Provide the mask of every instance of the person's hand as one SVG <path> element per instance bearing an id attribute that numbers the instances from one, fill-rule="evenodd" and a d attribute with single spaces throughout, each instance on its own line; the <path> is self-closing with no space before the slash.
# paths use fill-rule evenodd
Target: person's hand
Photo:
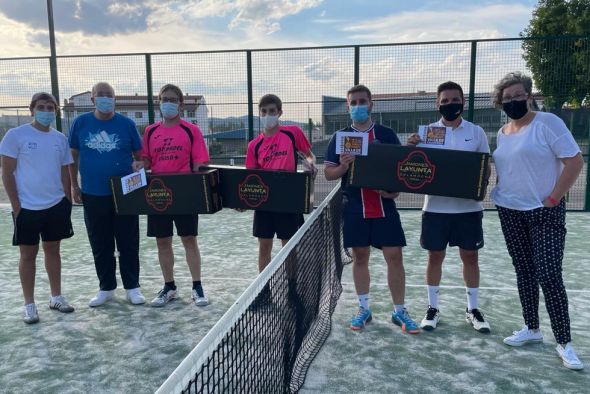
<path id="1" fill-rule="evenodd" d="M 19 205 L 13 208 L 13 214 L 15 221 L 18 216 L 21 210 L 21 208 L 20 203 Z"/>
<path id="2" fill-rule="evenodd" d="M 555 199 L 551 196 L 549 196 L 543 200 L 543 206 L 549 208 L 555 207 L 555 206 L 559 205 L 560 201 Z"/>
<path id="3" fill-rule="evenodd" d="M 340 157 L 339 161 L 342 166 L 347 170 L 349 169 L 350 164 L 354 161 L 355 157 L 354 155 L 348 154 L 341 154 Z"/>
<path id="4" fill-rule="evenodd" d="M 421 142 L 421 140 L 420 136 L 416 133 L 410 135 L 407 140 L 407 145 L 414 145 L 414 146 Z"/>
<path id="5" fill-rule="evenodd" d="M 317 174 L 318 170 L 315 164 L 312 162 L 308 160 L 305 160 L 301 162 L 305 170 L 312 173 L 312 178 L 316 179 L 315 178 Z"/>
<path id="6" fill-rule="evenodd" d="M 233 208 L 233 210 L 234 210 L 241 213 L 241 212 L 245 212 L 246 210 L 242 208 Z"/>
<path id="7" fill-rule="evenodd" d="M 381 197 L 385 198 L 394 199 L 398 197 L 400 193 L 398 192 L 390 192 L 382 190 L 379 190 L 378 193 L 379 193 Z"/>
<path id="8" fill-rule="evenodd" d="M 132 166 L 132 168 L 134 172 L 138 172 L 141 168 L 144 168 L 144 162 L 141 160 L 137 161 L 133 161 Z"/>
<path id="9" fill-rule="evenodd" d="M 78 204 L 82 203 L 81 192 L 80 187 L 76 186 L 72 186 L 72 198 L 74 202 Z"/>

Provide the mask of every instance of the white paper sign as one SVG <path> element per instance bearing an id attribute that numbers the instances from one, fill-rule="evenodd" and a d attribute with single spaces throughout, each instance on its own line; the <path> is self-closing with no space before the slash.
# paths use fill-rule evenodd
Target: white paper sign
<path id="1" fill-rule="evenodd" d="M 145 169 L 142 168 L 137 172 L 128 175 L 121 178 L 122 190 L 123 196 L 131 192 L 147 185 L 147 181 L 146 176 Z"/>
<path id="2" fill-rule="evenodd" d="M 368 153 L 368 133 L 352 132 L 336 132 L 336 154 L 344 154 L 359 155 L 366 156 Z"/>
<path id="3" fill-rule="evenodd" d="M 431 147 L 446 146 L 450 144 L 450 140 L 452 136 L 452 127 L 436 126 L 429 126 L 423 125 L 419 127 L 418 133 L 421 139 L 421 144 L 425 144 Z"/>

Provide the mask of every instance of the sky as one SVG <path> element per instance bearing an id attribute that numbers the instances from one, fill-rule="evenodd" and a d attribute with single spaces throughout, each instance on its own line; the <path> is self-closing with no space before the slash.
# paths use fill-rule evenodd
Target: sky
<path id="1" fill-rule="evenodd" d="M 134 52 L 135 53 L 316 46 L 515 37 L 525 28 L 537 1 L 525 0 L 491 1 L 485 0 L 427 1 L 367 0 L 53 0 L 58 55 Z M 45 0 L 0 0 L 0 23 L 3 33 L 1 57 L 44 56 L 49 55 L 48 21 Z"/>

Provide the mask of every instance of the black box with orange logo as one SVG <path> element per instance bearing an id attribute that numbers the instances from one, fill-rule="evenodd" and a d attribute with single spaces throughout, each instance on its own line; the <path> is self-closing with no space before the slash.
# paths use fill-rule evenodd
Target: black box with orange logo
<path id="1" fill-rule="evenodd" d="M 369 144 L 367 156 L 356 156 L 354 161 L 350 168 L 348 183 L 354 186 L 390 191 L 446 196 L 481 200 L 485 197 L 487 182 L 487 171 L 489 159 L 489 154 L 485 153 L 387 144 Z"/>
<path id="2" fill-rule="evenodd" d="M 116 212 L 120 215 L 136 214 L 212 214 L 222 209 L 219 191 L 219 171 L 210 169 L 193 173 L 158 175 L 147 174 L 147 185 L 124 195 L 122 193 L 121 177 L 114 177 L 110 178 Z"/>
<path id="3" fill-rule="evenodd" d="M 218 169 L 220 176 L 220 183 L 219 188 L 224 208 L 250 209 L 273 212 L 290 213 L 309 213 L 313 204 L 313 181 L 311 172 L 298 171 L 296 172 L 253 169 L 237 166 L 212 165 L 208 168 Z"/>

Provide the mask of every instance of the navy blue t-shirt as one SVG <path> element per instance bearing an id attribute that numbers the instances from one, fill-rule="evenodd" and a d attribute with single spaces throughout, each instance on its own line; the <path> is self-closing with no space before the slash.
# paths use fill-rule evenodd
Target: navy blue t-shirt
<path id="1" fill-rule="evenodd" d="M 123 176 L 131 173 L 133 159 L 132 152 L 141 150 L 141 140 L 136 128 L 135 124 L 132 120 L 117 113 L 110 120 L 98 120 L 92 112 L 79 115 L 74 121 L 70 129 L 69 138 L 70 147 L 79 151 L 79 169 L 82 183 L 81 188 L 83 193 L 99 196 L 112 195 L 109 179 L 112 176 Z"/>
<path id="2" fill-rule="evenodd" d="M 347 181 L 349 174 L 348 172 L 342 176 L 341 187 L 343 195 L 343 212 L 347 214 L 356 214 L 361 215 L 365 218 L 378 218 L 392 215 L 396 212 L 396 208 L 394 200 L 387 198 L 382 198 L 377 191 L 371 189 L 354 187 L 347 185 Z M 374 124 L 367 130 L 361 131 L 350 126 L 338 131 L 355 132 L 362 132 L 369 133 L 369 143 L 401 144 L 399 139 L 393 130 L 379 124 Z M 336 140 L 334 134 L 327 148 L 324 162 L 326 166 L 337 166 L 339 163 L 339 156 L 336 152 Z"/>

